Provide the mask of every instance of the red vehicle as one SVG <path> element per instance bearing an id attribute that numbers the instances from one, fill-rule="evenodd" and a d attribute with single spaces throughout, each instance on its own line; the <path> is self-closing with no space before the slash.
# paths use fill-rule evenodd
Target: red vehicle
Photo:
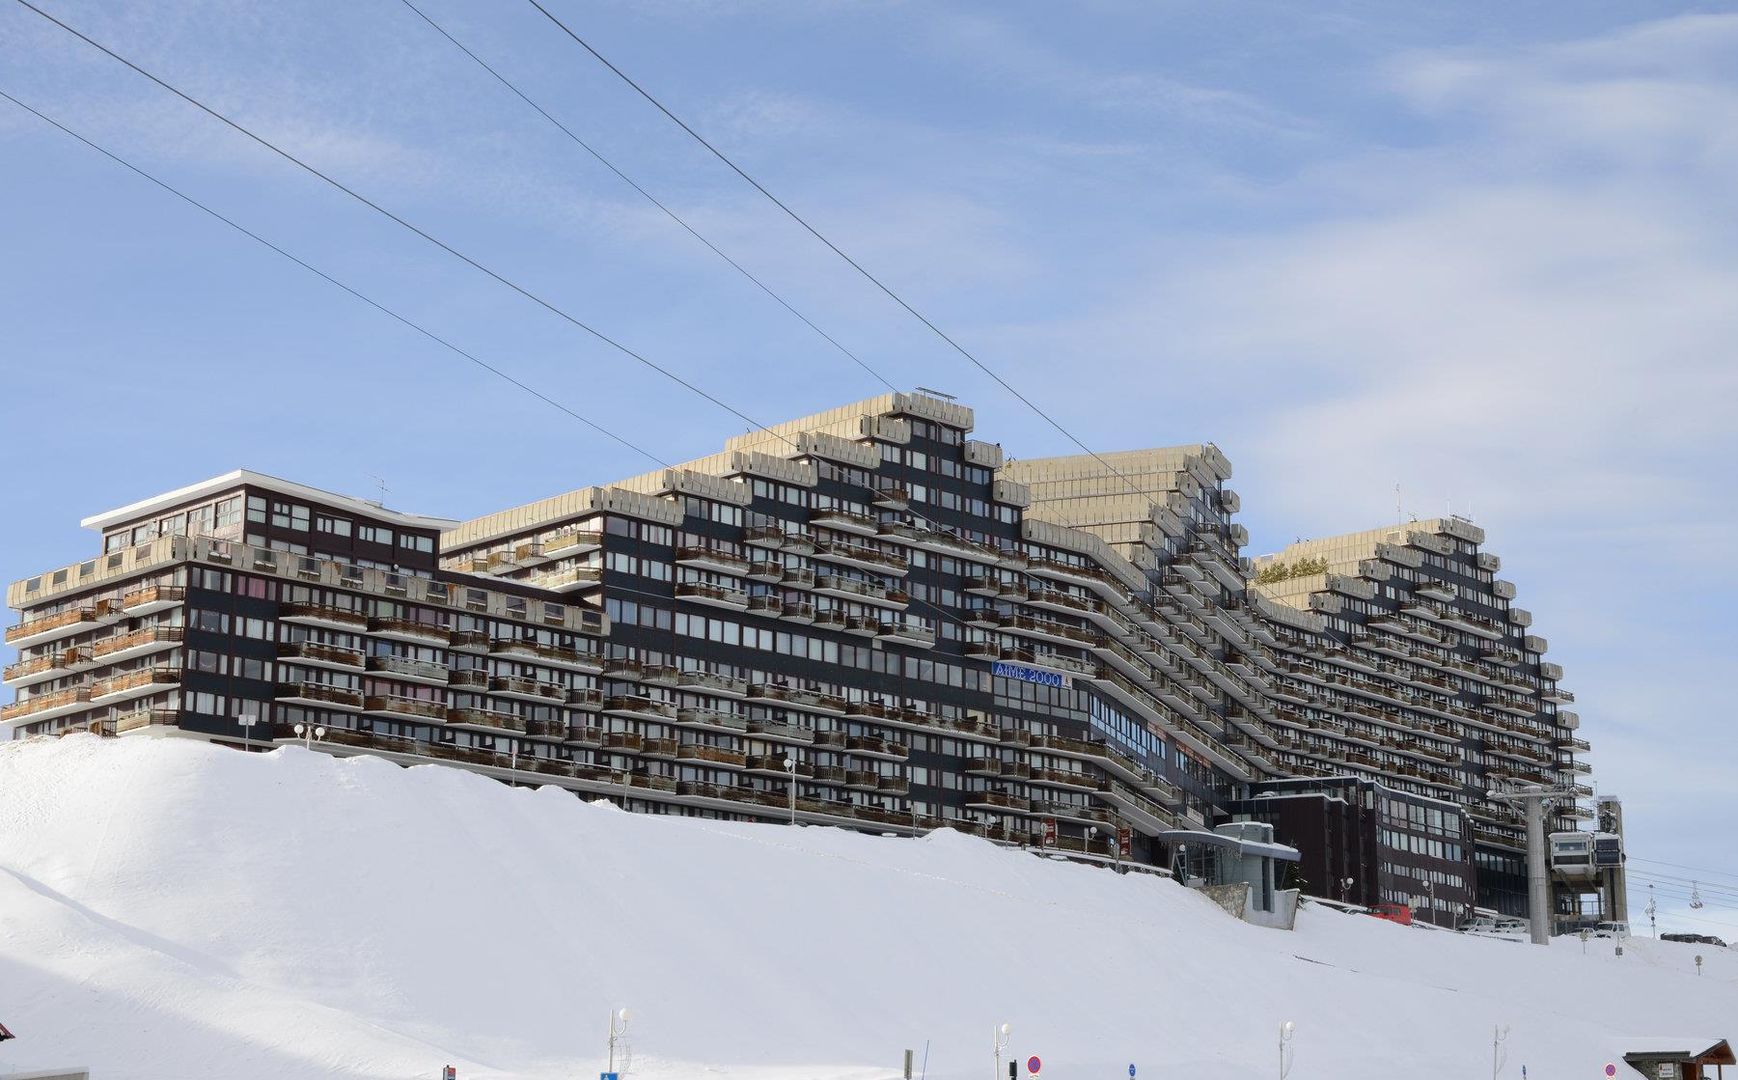
<path id="1" fill-rule="evenodd" d="M 1409 906 L 1401 903 L 1384 902 L 1373 905 L 1369 913 L 1377 918 L 1408 926 L 1412 925 L 1412 911 Z"/>

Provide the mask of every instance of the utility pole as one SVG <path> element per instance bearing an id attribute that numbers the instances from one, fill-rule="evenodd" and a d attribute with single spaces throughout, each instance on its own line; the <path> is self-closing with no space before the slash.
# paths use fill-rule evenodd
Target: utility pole
<path id="1" fill-rule="evenodd" d="M 1535 784 L 1516 784 L 1506 788 L 1491 788 L 1488 794 L 1491 799 L 1521 808 L 1525 816 L 1530 934 L 1532 944 L 1544 945 L 1549 943 L 1551 920 L 1545 826 L 1546 812 L 1561 802 L 1573 803 L 1576 797 L 1571 787 L 1547 787 Z"/>
<path id="2" fill-rule="evenodd" d="M 1496 1080 L 1506 1059 L 1502 1046 L 1509 1034 L 1509 1028 L 1505 1026 L 1495 1026 L 1493 1030 L 1493 1063 L 1492 1078 Z"/>

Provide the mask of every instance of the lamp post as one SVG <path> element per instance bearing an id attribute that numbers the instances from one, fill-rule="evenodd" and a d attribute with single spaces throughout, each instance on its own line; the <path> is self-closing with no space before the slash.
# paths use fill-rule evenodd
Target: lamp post
<path id="1" fill-rule="evenodd" d="M 793 757 L 787 754 L 782 764 L 789 775 L 788 787 L 789 807 L 789 823 L 794 827 L 797 823 L 796 813 L 797 785 L 797 763 Z"/>
<path id="2" fill-rule="evenodd" d="M 1280 1070 L 1280 1080 L 1285 1080 L 1289 1073 L 1293 1062 L 1293 1054 L 1291 1048 L 1291 1044 L 1295 1030 L 1295 1025 L 1293 1021 L 1287 1020 L 1281 1024 L 1279 1036 Z"/>
<path id="3" fill-rule="evenodd" d="M 248 712 L 244 712 L 236 717 L 237 724 L 242 727 L 244 734 L 244 752 L 251 752 L 251 728 L 260 721 L 258 716 Z"/>
<path id="4" fill-rule="evenodd" d="M 618 1040 L 624 1040 L 630 1018 L 630 1010 L 624 1007 L 611 1012 L 608 1039 L 609 1062 L 608 1072 L 612 1074 L 616 1072 L 615 1065 L 616 1049 Z"/>
<path id="5" fill-rule="evenodd" d="M 1506 1056 L 1502 1047 L 1508 1036 L 1510 1029 L 1506 1026 L 1494 1026 L 1493 1031 L 1493 1063 L 1492 1074 L 1493 1080 L 1498 1076 L 1506 1060 Z"/>
<path id="6" fill-rule="evenodd" d="M 323 740 L 326 734 L 326 729 L 322 726 L 300 723 L 296 723 L 293 729 L 296 735 L 304 738 L 305 749 L 311 750 L 312 741 Z"/>
<path id="7" fill-rule="evenodd" d="M 1002 1052 L 1008 1045 L 1011 1034 L 1011 1024 L 1004 1022 L 995 1029 L 994 1036 L 994 1046 L 995 1068 L 992 1080 L 1001 1080 L 1002 1068 Z"/>

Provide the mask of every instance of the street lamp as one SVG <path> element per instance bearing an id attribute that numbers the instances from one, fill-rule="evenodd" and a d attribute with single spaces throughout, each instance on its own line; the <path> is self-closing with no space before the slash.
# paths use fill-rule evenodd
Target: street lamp
<path id="1" fill-rule="evenodd" d="M 1011 1024 L 1004 1022 L 994 1031 L 995 1065 L 994 1080 L 1000 1080 L 1002 1072 L 1002 1052 L 1008 1045 L 1011 1034 Z"/>
<path id="2" fill-rule="evenodd" d="M 1493 1080 L 1498 1076 L 1506 1062 L 1507 1056 L 1503 1046 L 1509 1034 L 1509 1026 L 1494 1026 L 1493 1031 L 1493 1065 L 1492 1074 Z"/>
<path id="3" fill-rule="evenodd" d="M 1294 1021 L 1286 1020 L 1280 1027 L 1279 1043 L 1280 1059 L 1280 1080 L 1285 1080 L 1289 1073 L 1293 1062 L 1293 1054 L 1291 1048 L 1291 1044 L 1295 1029 Z"/>
<path id="4" fill-rule="evenodd" d="M 608 1073 L 612 1074 L 616 1073 L 615 1065 L 616 1049 L 618 1040 L 624 1040 L 630 1018 L 630 1012 L 628 1008 L 624 1007 L 611 1012 L 608 1041 L 609 1059 Z"/>
<path id="5" fill-rule="evenodd" d="M 251 752 L 251 728 L 259 722 L 259 717 L 251 711 L 244 711 L 236 717 L 236 723 L 244 729 L 244 751 Z"/>
<path id="6" fill-rule="evenodd" d="M 317 726 L 301 723 L 296 723 L 293 729 L 296 735 L 304 738 L 305 749 L 311 749 L 311 742 L 317 740 L 323 740 L 326 734 L 326 729 L 322 726 Z"/>
<path id="7" fill-rule="evenodd" d="M 797 763 L 793 757 L 787 754 L 783 761 L 783 766 L 789 775 L 788 788 L 790 823 L 793 827 L 797 824 L 796 812 L 797 786 Z"/>

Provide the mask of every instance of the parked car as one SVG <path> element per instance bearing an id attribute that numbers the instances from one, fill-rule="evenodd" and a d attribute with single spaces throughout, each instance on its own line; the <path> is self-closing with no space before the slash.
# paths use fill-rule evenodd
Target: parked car
<path id="1" fill-rule="evenodd" d="M 1726 942 L 1719 938 L 1711 935 L 1675 933 L 1660 934 L 1660 940 L 1684 943 L 1710 945 L 1724 948 L 1728 947 Z"/>

